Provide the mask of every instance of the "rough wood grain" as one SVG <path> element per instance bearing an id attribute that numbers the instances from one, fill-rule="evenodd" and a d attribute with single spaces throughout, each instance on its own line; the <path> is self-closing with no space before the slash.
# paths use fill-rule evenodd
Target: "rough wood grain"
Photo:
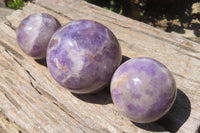
<path id="1" fill-rule="evenodd" d="M 194 42 L 164 32 L 144 24 L 108 11 L 87 3 L 81 0 L 57 0 L 49 2 L 49 0 L 38 0 L 37 5 L 29 4 L 21 11 L 15 11 L 12 15 L 7 17 L 8 22 L 0 24 L 0 114 L 0 132 L 49 132 L 75 132 L 79 133 L 84 132 L 89 133 L 104 132 L 118 133 L 125 132 L 129 133 L 138 132 L 181 132 L 179 133 L 197 132 L 200 124 L 200 45 Z M 15 31 L 21 20 L 27 16 L 37 12 L 45 12 L 54 15 L 63 24 L 75 19 L 90 19 L 95 20 L 104 24 L 112 30 L 117 37 L 122 48 L 123 55 L 130 58 L 141 56 L 146 56 L 154 58 L 162 62 L 171 70 L 175 77 L 177 83 L 178 91 L 176 102 L 168 114 L 157 122 L 146 124 L 139 124 L 133 123 L 119 113 L 113 105 L 109 92 L 109 88 L 96 94 L 88 95 L 76 95 L 59 86 L 53 79 L 48 71 L 44 61 L 36 61 L 24 54 L 19 48 L 16 42 Z"/>

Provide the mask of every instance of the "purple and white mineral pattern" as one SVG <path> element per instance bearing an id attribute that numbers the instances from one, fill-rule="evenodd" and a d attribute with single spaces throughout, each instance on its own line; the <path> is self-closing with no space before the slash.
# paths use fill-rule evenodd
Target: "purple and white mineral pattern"
<path id="1" fill-rule="evenodd" d="M 141 123 L 146 123 L 156 121 L 167 113 L 175 101 L 177 90 L 174 78 L 168 69 L 164 65 L 157 61 L 151 58 L 145 57 L 140 57 L 133 59 L 131 59 L 121 65 L 115 72 L 112 79 L 111 84 L 111 94 L 114 104 L 124 115 L 134 122 Z"/>
<path id="2" fill-rule="evenodd" d="M 69 23 L 65 25 L 56 32 L 51 39 L 48 46 L 47 55 L 47 62 L 48 68 L 50 72 L 53 77 L 59 84 L 68 89 L 72 92 L 77 93 L 90 93 L 95 92 L 102 89 L 110 83 L 112 76 L 114 72 L 120 64 L 122 56 L 121 55 L 121 49 L 116 38 L 112 32 L 108 28 L 101 24 L 97 22 L 89 20 L 77 20 Z"/>
<path id="3" fill-rule="evenodd" d="M 45 13 L 36 13 L 38 14 L 34 14 L 27 17 L 21 22 L 17 30 L 17 40 L 20 47 L 26 54 L 36 59 L 41 59 L 46 57 L 46 54 L 47 46 L 52 36 L 59 27 L 60 29 L 61 25 L 57 19 L 50 15 Z"/>

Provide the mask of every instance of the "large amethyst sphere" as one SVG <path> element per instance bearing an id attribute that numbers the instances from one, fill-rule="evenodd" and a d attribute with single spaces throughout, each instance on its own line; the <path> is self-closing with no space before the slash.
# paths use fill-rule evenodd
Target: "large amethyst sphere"
<path id="1" fill-rule="evenodd" d="M 75 93 L 91 93 L 104 88 L 111 80 L 113 74 L 119 65 L 121 61 L 121 49 L 116 38 L 112 32 L 108 28 L 101 24 L 97 22 L 89 20 L 76 20 L 78 21 L 73 21 L 65 25 L 56 32 L 51 39 L 48 46 L 47 53 L 47 64 L 51 74 L 56 81 L 61 85 L 66 88 Z"/>
<path id="2" fill-rule="evenodd" d="M 20 47 L 26 54 L 36 59 L 38 59 L 45 58 L 46 56 L 47 45 L 48 45 L 50 39 L 55 32 L 61 25 L 58 21 L 57 19 L 50 15 L 45 13 L 36 13 L 38 14 L 34 14 L 27 17 L 21 22 L 17 30 L 17 40 Z"/>
<path id="3" fill-rule="evenodd" d="M 115 72 L 112 79 L 111 84 L 111 92 L 112 98 L 114 103 L 121 112 L 130 119 L 134 122 L 141 123 L 146 123 L 156 121 L 167 113 L 175 101 L 177 90 L 174 78 L 168 69 L 164 65 L 157 61 L 153 59 L 145 57 L 137 57 L 139 58 L 132 59 L 122 64 Z"/>

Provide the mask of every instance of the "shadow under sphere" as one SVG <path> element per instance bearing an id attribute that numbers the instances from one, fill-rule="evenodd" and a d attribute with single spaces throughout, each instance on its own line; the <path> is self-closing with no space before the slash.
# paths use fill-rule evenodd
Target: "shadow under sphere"
<path id="1" fill-rule="evenodd" d="M 44 66 L 47 67 L 47 65 L 46 58 L 42 59 L 35 59 L 35 61 L 39 64 Z"/>
<path id="2" fill-rule="evenodd" d="M 110 89 L 109 87 L 105 87 L 104 89 L 94 93 L 88 94 L 82 94 L 72 93 L 73 95 L 83 101 L 90 103 L 99 104 L 104 105 L 113 103 L 112 100 L 110 93 Z"/>
<path id="3" fill-rule="evenodd" d="M 169 132 L 174 133 L 178 131 L 180 127 L 184 124 L 190 115 L 191 111 L 191 105 L 190 101 L 184 92 L 179 89 L 177 91 L 177 96 L 175 101 L 173 105 L 167 114 L 160 119 L 154 122 L 150 123 L 143 124 L 135 123 L 134 124 L 139 127 L 146 130 L 151 131 L 160 132 L 167 131 L 171 131 Z M 158 127 L 154 126 L 157 125 L 158 125 Z M 164 128 L 159 128 L 162 127 Z"/>

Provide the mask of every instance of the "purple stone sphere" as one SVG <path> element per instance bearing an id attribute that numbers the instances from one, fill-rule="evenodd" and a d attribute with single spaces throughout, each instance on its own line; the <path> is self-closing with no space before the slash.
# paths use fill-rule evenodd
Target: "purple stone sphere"
<path id="1" fill-rule="evenodd" d="M 115 72 L 112 78 L 111 85 L 111 94 L 114 104 L 120 111 L 124 115 L 134 122 L 141 123 L 146 123 L 156 121 L 167 113 L 175 101 L 177 90 L 175 81 L 172 75 L 168 69 L 164 65 L 157 61 L 151 58 L 145 57 L 140 57 L 133 59 L 131 59 L 121 65 Z"/>
<path id="2" fill-rule="evenodd" d="M 119 44 L 116 38 L 112 32 L 108 28 L 101 24 L 97 22 L 89 20 L 77 20 L 69 23 L 65 25 L 56 32 L 51 39 L 48 46 L 47 53 L 47 62 L 48 68 L 51 74 L 56 81 L 62 86 L 68 89 L 74 93 L 90 93 L 95 92 L 102 89 L 107 85 L 108 85 L 111 80 L 112 76 L 114 72 L 120 64 L 122 56 L 121 55 L 121 49 Z"/>
<path id="3" fill-rule="evenodd" d="M 57 29 L 61 27 L 61 25 L 57 19 L 50 15 L 45 13 L 36 13 L 25 18 L 20 24 L 17 30 L 17 40 L 20 47 L 26 54 L 36 59 L 41 59 L 46 57 L 46 53 L 47 47 L 48 44 L 50 39 Z"/>

